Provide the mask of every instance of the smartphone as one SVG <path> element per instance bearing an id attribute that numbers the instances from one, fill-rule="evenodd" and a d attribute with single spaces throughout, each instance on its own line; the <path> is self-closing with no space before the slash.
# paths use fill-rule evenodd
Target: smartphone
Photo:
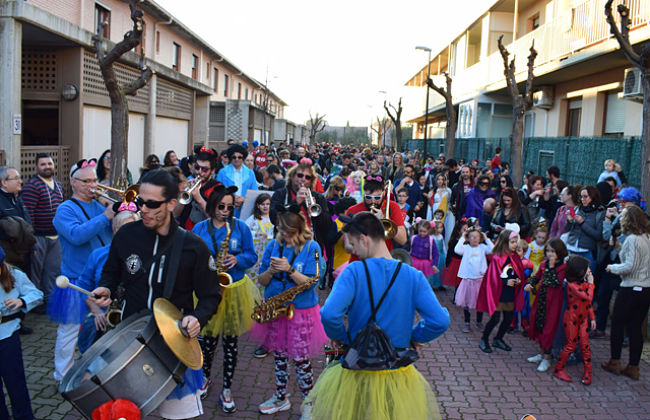
<path id="1" fill-rule="evenodd" d="M 573 206 L 569 206 L 569 213 L 574 219 L 575 215 L 575 207 Z"/>

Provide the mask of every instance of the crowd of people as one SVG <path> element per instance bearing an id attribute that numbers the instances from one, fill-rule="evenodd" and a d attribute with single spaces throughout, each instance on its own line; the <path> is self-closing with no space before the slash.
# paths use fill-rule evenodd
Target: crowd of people
<path id="1" fill-rule="evenodd" d="M 84 352 L 109 329 L 106 307 L 120 307 L 123 319 L 148 307 L 158 297 L 166 297 L 183 312 L 182 327 L 200 343 L 204 361 L 202 369 L 187 369 L 182 382 L 157 410 L 165 418 L 190 418 L 203 414 L 201 400 L 213 386 L 213 360 L 221 337 L 223 361 L 219 403 L 226 414 L 237 410 L 232 388 L 239 356 L 238 337 L 247 333 L 259 343 L 254 357 L 273 355 L 276 392 L 258 408 L 265 415 L 289 409 L 289 359 L 294 363 L 304 418 L 366 418 L 382 412 L 382 418 L 440 418 L 431 388 L 414 366 L 419 346 L 438 337 L 449 327 L 449 315 L 436 296 L 445 296 L 465 313 L 462 333 L 480 332 L 475 343 L 482 352 L 512 351 L 505 334 L 520 332 L 536 342 L 540 353 L 527 359 L 541 371 L 549 370 L 555 355 L 554 376 L 564 381 L 572 380 L 563 367 L 582 358 L 584 366 L 583 385 L 592 382 L 590 339 L 604 339 L 610 318 L 611 358 L 602 368 L 638 380 L 643 321 L 650 306 L 650 227 L 643 198 L 628 182 L 619 164 L 609 159 L 595 185 L 569 185 L 554 165 L 543 174 L 525 173 L 522 188 L 516 189 L 500 150 L 483 165 L 475 159 L 468 162 L 379 148 L 329 145 L 280 146 L 230 141 L 222 152 L 201 145 L 184 158 L 169 150 L 161 161 L 155 154 L 145 158 L 133 199 L 100 187 L 111 184 L 110 149 L 96 159 L 80 160 L 70 170 L 71 197 L 67 197 L 49 154 L 36 155 L 36 174 L 24 186 L 16 168 L 0 167 L 0 258 L 0 281 L 5 295 L 0 342 L 13 355 L 1 363 L 13 366 L 2 373 L 16 419 L 32 418 L 20 353 L 21 318 L 28 309 L 45 313 L 58 324 L 54 358 L 54 379 L 59 383 L 73 366 L 75 347 Z M 339 357 L 315 381 L 310 358 L 321 355 L 327 343 Z M 54 287 L 59 274 L 96 295 L 89 299 L 74 290 Z M 380 354 L 366 351 L 368 339 L 383 342 Z M 322 309 L 316 289 L 331 289 Z M 623 368 L 620 349 L 629 345 L 629 362 Z M 608 307 L 616 290 L 612 314 Z M 411 393 L 396 392 L 407 386 Z"/>

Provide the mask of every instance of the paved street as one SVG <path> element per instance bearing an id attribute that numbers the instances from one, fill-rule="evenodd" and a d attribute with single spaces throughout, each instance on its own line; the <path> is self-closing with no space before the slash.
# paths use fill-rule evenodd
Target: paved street
<path id="1" fill-rule="evenodd" d="M 541 419 L 650 419 L 650 369 L 647 343 L 641 368 L 641 381 L 636 382 L 624 377 L 616 377 L 602 370 L 600 364 L 609 358 L 608 340 L 592 341 L 594 368 L 593 384 L 588 388 L 577 382 L 567 384 L 553 378 L 549 372 L 540 373 L 535 370 L 535 365 L 526 363 L 525 358 L 537 353 L 537 346 L 519 334 L 509 334 L 506 339 L 514 349 L 510 354 L 496 349 L 490 356 L 477 349 L 479 331 L 464 335 L 461 331 L 462 311 L 450 305 L 450 292 L 437 294 L 444 305 L 450 308 L 453 322 L 449 331 L 422 351 L 417 366 L 433 386 L 443 418 L 456 419 L 519 419 L 523 414 L 530 413 Z M 34 334 L 22 337 L 27 379 L 35 415 L 39 419 L 80 419 L 78 413 L 57 394 L 52 376 L 52 357 L 55 338 L 55 325 L 44 316 L 29 314 L 25 324 L 36 330 Z M 252 357 L 254 345 L 244 338 L 239 342 L 240 357 L 232 390 L 239 410 L 230 417 L 241 419 L 276 419 L 299 418 L 299 399 L 293 369 L 289 388 L 293 405 L 292 410 L 275 416 L 259 416 L 256 406 L 271 396 L 274 388 L 272 358 L 256 359 Z M 224 418 L 224 414 L 217 405 L 220 386 L 214 386 L 204 403 L 205 414 L 202 419 Z M 569 373 L 576 381 L 581 377 L 582 369 L 580 365 L 567 368 Z M 323 358 L 314 359 L 315 374 L 319 375 L 323 367 Z M 213 371 L 220 376 L 221 359 L 217 359 Z M 624 350 L 624 361 L 628 353 Z"/>

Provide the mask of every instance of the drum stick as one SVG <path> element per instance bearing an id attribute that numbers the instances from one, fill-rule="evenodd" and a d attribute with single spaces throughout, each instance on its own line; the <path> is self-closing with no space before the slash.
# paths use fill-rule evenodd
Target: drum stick
<path id="1" fill-rule="evenodd" d="M 70 288 L 86 295 L 93 298 L 99 298 L 95 294 L 82 288 L 71 283 L 67 277 L 62 275 L 59 275 L 56 279 L 56 283 L 57 287 L 62 288 Z"/>

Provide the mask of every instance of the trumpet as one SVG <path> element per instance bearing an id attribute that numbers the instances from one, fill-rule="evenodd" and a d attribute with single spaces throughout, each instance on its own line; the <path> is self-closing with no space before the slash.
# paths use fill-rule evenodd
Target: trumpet
<path id="1" fill-rule="evenodd" d="M 180 192 L 178 198 L 178 202 L 183 205 L 186 205 L 190 203 L 191 199 L 191 193 L 196 187 L 201 185 L 202 181 L 198 179 L 190 186 L 185 188 L 184 190 Z"/>
<path id="2" fill-rule="evenodd" d="M 139 191 L 139 184 L 135 184 L 129 187 L 125 190 L 121 190 L 116 188 L 109 187 L 101 184 L 97 184 L 95 188 L 91 191 L 97 198 L 101 197 L 113 202 L 133 202 L 137 198 Z M 109 192 L 120 196 L 120 199 L 112 197 L 108 194 Z"/>
<path id="3" fill-rule="evenodd" d="M 306 204 L 309 210 L 310 217 L 317 217 L 321 214 L 322 210 L 321 206 L 315 202 L 315 201 L 312 195 L 310 188 L 307 188 L 308 192 L 308 194 L 306 198 Z"/>
<path id="4" fill-rule="evenodd" d="M 380 220 L 383 226 L 384 230 L 384 235 L 387 240 L 393 239 L 397 232 L 397 225 L 390 218 L 390 198 L 392 183 L 389 179 L 385 192 L 386 196 L 386 206 L 385 217 Z"/>

